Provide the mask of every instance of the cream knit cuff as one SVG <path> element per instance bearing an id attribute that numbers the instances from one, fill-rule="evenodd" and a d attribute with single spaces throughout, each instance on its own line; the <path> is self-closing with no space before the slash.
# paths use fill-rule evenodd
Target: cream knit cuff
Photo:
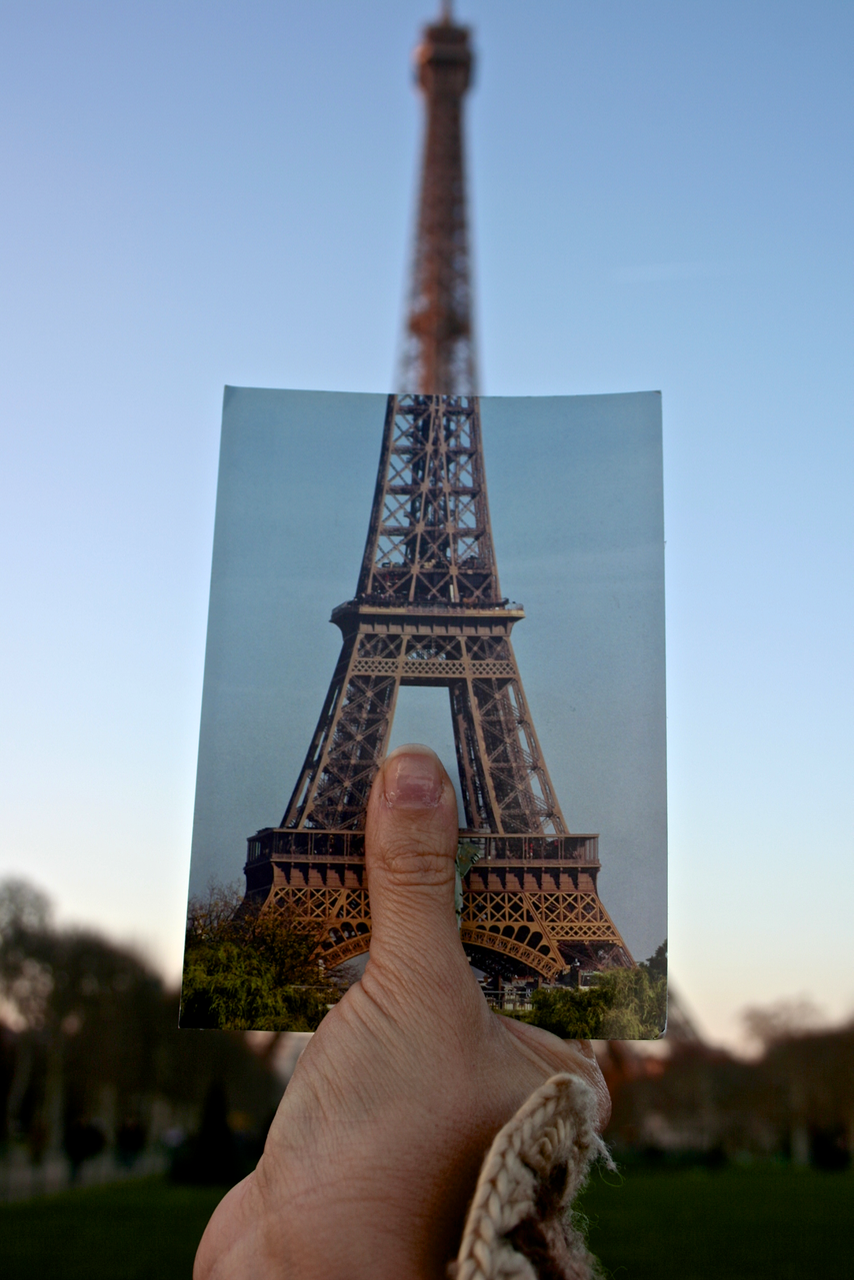
<path id="1" fill-rule="evenodd" d="M 559 1073 L 537 1090 L 496 1136 L 484 1162 L 467 1219 L 458 1258 L 448 1269 L 449 1280 L 588 1280 L 596 1274 L 596 1264 L 582 1237 L 573 1227 L 569 1211 L 571 1201 L 582 1186 L 592 1160 L 601 1156 L 612 1167 L 608 1152 L 596 1129 L 597 1105 L 594 1091 L 584 1080 L 572 1075 Z"/>

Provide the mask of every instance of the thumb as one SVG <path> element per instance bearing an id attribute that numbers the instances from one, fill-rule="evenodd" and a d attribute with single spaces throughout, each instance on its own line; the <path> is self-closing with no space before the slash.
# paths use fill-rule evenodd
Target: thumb
<path id="1" fill-rule="evenodd" d="M 438 952 L 453 949 L 465 963 L 456 923 L 454 904 L 455 861 L 458 844 L 458 816 L 454 788 L 438 757 L 426 746 L 408 745 L 396 749 L 385 759 L 374 782 L 368 805 L 366 825 L 366 862 L 372 924 L 371 959 L 375 964 L 393 960 L 396 968 L 435 967 Z"/>

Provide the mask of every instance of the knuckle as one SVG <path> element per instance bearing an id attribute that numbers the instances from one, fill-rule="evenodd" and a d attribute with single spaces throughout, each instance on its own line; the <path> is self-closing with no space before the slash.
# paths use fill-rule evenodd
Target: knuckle
<path id="1" fill-rule="evenodd" d="M 414 836 L 408 839 L 392 839 L 385 842 L 381 848 L 379 861 L 385 875 L 393 884 L 401 886 L 443 886 L 454 881 L 454 859 Z"/>

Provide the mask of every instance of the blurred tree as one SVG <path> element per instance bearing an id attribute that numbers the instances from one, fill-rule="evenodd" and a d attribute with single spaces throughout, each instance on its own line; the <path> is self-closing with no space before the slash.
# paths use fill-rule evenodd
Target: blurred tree
<path id="1" fill-rule="evenodd" d="M 34 1158 L 65 1145 L 71 1159 L 93 1154 L 79 1139 L 86 1126 L 96 1124 L 126 1158 L 143 1147 L 153 1123 L 189 1129 L 196 1125 L 206 1093 L 215 1084 L 255 1130 L 262 1130 L 282 1092 L 270 1064 L 254 1053 L 243 1034 L 199 1035 L 178 1031 L 178 996 L 165 990 L 161 979 L 134 953 L 84 930 L 54 928 L 46 896 L 19 880 L 0 882 L 0 1023 L 4 1024 L 0 1081 L 7 1136 L 26 1137 Z"/>
<path id="2" fill-rule="evenodd" d="M 831 1170 L 849 1168 L 854 1147 L 854 1024 L 835 1029 L 791 1031 L 787 1036 L 779 1029 L 779 1003 L 768 1010 L 770 1024 L 777 1029 L 756 1069 L 761 1113 L 785 1136 L 783 1144 L 793 1158 Z"/>
<path id="3" fill-rule="evenodd" d="M 749 1011 L 749 1025 L 765 1048 L 756 1060 L 739 1060 L 723 1050 L 705 1044 L 700 1040 L 665 1040 L 668 1055 L 651 1057 L 632 1052 L 631 1045 L 608 1045 L 622 1061 L 617 1080 L 609 1073 L 613 1104 L 612 1118 L 606 1138 L 620 1148 L 669 1152 L 670 1156 L 773 1155 L 831 1171 L 850 1167 L 854 1140 L 854 1025 L 816 1030 L 807 1028 L 819 1016 L 812 1003 L 800 998 Z"/>
<path id="4" fill-rule="evenodd" d="M 10 878 L 0 884 L 0 998 L 4 1020 L 11 1022 L 13 1026 L 33 1028 L 41 1025 L 53 984 L 50 970 L 39 953 L 44 951 L 44 941 L 49 934 L 50 906 L 45 895 L 20 879 Z"/>
<path id="5" fill-rule="evenodd" d="M 824 1020 L 822 1011 L 810 998 L 802 997 L 782 999 L 768 1006 L 744 1008 L 741 1018 L 747 1036 L 766 1050 L 776 1044 L 816 1030 Z"/>
<path id="6" fill-rule="evenodd" d="M 213 1081 L 206 1092 L 198 1131 L 182 1145 L 176 1153 L 172 1164 L 171 1175 L 174 1181 L 202 1185 L 230 1185 L 252 1170 L 261 1152 L 254 1153 L 256 1158 L 244 1165 L 234 1132 L 229 1124 L 226 1094 L 221 1082 Z"/>

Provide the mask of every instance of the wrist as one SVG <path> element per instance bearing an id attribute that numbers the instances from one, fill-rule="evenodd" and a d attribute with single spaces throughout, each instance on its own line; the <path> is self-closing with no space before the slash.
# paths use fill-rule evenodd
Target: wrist
<path id="1" fill-rule="evenodd" d="M 282 1184 L 280 1175 L 265 1171 L 262 1160 L 254 1176 L 257 1224 L 264 1246 L 256 1252 L 251 1280 L 402 1280 L 445 1280 L 448 1264 L 456 1255 L 462 1235 L 465 1210 L 476 1185 L 477 1169 L 473 1172 L 467 1193 L 457 1205 L 445 1195 L 426 1197 L 418 1203 L 412 1195 L 386 1191 L 395 1178 L 377 1178 L 363 1173 L 343 1182 L 324 1182 L 321 1194 L 314 1184 L 299 1189 Z M 404 1185 L 398 1170 L 397 1187 Z M 257 1267 L 259 1257 L 264 1259 L 264 1268 Z"/>
<path id="2" fill-rule="evenodd" d="M 284 1157 L 279 1150 L 264 1155 L 252 1179 L 253 1214 L 265 1240 L 262 1256 L 269 1259 L 269 1269 L 252 1273 L 252 1280 L 363 1280 L 445 1280 L 448 1264 L 457 1256 L 467 1209 L 472 1197 L 491 1134 L 481 1142 L 463 1151 L 459 1141 L 440 1140 L 422 1152 L 413 1143 L 405 1150 L 388 1135 L 384 1154 L 375 1150 L 369 1157 L 365 1143 L 353 1142 L 351 1152 L 363 1151 L 363 1159 L 348 1159 L 345 1139 L 330 1153 L 315 1149 L 310 1160 Z M 447 1154 L 437 1162 L 437 1150 Z"/>

